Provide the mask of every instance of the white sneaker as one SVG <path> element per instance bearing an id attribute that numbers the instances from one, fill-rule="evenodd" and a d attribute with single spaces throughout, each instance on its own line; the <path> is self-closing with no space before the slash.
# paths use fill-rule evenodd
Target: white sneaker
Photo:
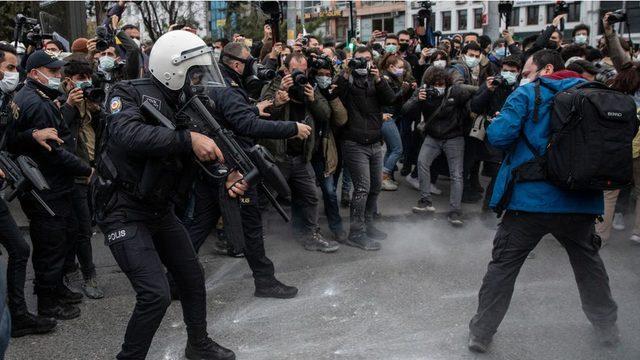
<path id="1" fill-rule="evenodd" d="M 621 231 L 625 229 L 625 225 L 624 218 L 622 213 L 615 213 L 613 218 L 612 227 L 616 230 Z"/>
<path id="2" fill-rule="evenodd" d="M 430 193 L 436 195 L 438 195 L 442 194 L 442 190 L 438 189 L 434 184 L 430 184 Z"/>
<path id="3" fill-rule="evenodd" d="M 632 234 L 630 238 L 631 241 L 635 242 L 640 244 L 640 235 L 636 234 Z"/>
<path id="4" fill-rule="evenodd" d="M 398 185 L 394 183 L 391 179 L 384 179 L 382 183 L 381 189 L 384 191 L 395 191 L 398 189 Z"/>
<path id="5" fill-rule="evenodd" d="M 420 187 L 418 178 L 413 178 L 410 173 L 409 175 L 407 175 L 405 179 L 406 179 L 407 183 L 417 190 L 420 190 Z"/>

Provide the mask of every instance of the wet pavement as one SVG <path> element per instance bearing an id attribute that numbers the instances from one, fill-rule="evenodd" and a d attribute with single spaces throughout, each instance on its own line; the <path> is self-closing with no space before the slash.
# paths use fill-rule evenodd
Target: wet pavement
<path id="1" fill-rule="evenodd" d="M 477 307 L 477 293 L 489 259 L 497 221 L 491 216 L 481 216 L 479 205 L 465 205 L 466 222 L 463 228 L 452 228 L 446 221 L 447 193 L 434 198 L 438 213 L 433 217 L 409 214 L 418 193 L 403 182 L 399 191 L 382 193 L 379 207 L 384 215 L 378 226 L 390 234 L 381 251 L 368 252 L 344 246 L 335 254 L 312 253 L 304 250 L 278 216 L 270 212 L 265 220 L 267 253 L 274 261 L 279 280 L 300 288 L 299 297 L 289 300 L 261 299 L 253 297 L 253 281 L 245 260 L 221 257 L 212 253 L 211 241 L 205 244 L 201 256 L 206 275 L 209 332 L 216 341 L 236 351 L 237 359 L 497 359 L 561 359 L 565 360 L 640 359 L 640 261 L 640 246 L 628 241 L 629 231 L 614 232 L 612 240 L 601 252 L 609 273 L 613 295 L 619 306 L 619 325 L 622 336 L 621 345 L 611 349 L 598 346 L 591 326 L 582 312 L 577 289 L 566 253 L 552 237 L 545 238 L 535 250 L 535 258 L 527 260 L 519 276 L 510 309 L 487 355 L 474 355 L 466 349 L 469 322 Z M 106 297 L 101 300 L 85 300 L 81 305 L 82 317 L 61 323 L 54 334 L 12 339 L 6 359 L 113 359 L 118 351 L 135 298 L 127 279 L 119 270 L 107 248 L 102 245 L 102 236 L 98 234 L 93 238 L 95 260 Z M 183 359 L 186 336 L 179 303 L 175 302 L 169 308 L 150 350 L 149 359 Z M 31 282 L 33 274 L 29 264 L 27 292 L 31 310 L 35 308 Z M 438 186 L 446 190 L 449 183 L 444 179 Z M 631 218 L 627 217 L 627 228 L 631 227 Z M 324 230 L 327 221 L 322 217 Z"/>

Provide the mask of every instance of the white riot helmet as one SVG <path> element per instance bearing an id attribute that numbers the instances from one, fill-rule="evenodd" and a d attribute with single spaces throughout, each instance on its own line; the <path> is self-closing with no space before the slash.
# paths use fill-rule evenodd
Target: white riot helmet
<path id="1" fill-rule="evenodd" d="M 213 49 L 207 46 L 201 38 L 191 32 L 180 30 L 175 30 L 162 35 L 153 45 L 149 59 L 149 70 L 154 78 L 170 90 L 181 90 L 186 84 L 195 86 L 212 87 L 224 87 L 225 83 L 216 62 L 213 57 Z"/>

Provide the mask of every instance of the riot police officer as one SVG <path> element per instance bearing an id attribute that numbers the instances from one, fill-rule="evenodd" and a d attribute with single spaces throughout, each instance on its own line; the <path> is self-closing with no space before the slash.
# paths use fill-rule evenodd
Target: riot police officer
<path id="1" fill-rule="evenodd" d="M 92 184 L 92 194 L 99 226 L 105 235 L 105 241 L 119 266 L 128 278 L 136 292 L 136 304 L 128 325 L 118 359 L 145 359 L 154 335 L 171 301 L 169 285 L 163 270 L 165 266 L 177 282 L 188 336 L 185 354 L 188 359 L 235 359 L 234 353 L 211 340 L 207 333 L 204 273 L 185 229 L 176 216 L 172 204 L 172 196 L 190 187 L 193 181 L 192 173 L 193 155 L 203 162 L 223 161 L 223 156 L 215 142 L 207 136 L 184 129 L 173 130 L 162 126 L 141 111 L 141 106 L 146 102 L 169 119 L 174 119 L 193 83 L 197 82 L 203 86 L 224 86 L 211 50 L 198 36 L 186 31 L 171 31 L 158 39 L 151 53 L 149 63 L 151 78 L 120 82 L 113 88 L 108 101 L 109 106 L 101 153 L 97 161 L 98 176 Z M 238 172 L 232 172 L 226 180 L 230 196 L 242 195 L 246 188 Z"/>
<path id="2" fill-rule="evenodd" d="M 251 57 L 249 49 L 242 43 L 230 43 L 225 46 L 221 55 L 221 72 L 227 87 L 214 87 L 209 93 L 216 106 L 214 114 L 223 127 L 232 130 L 238 137 L 239 143 L 247 149 L 254 145 L 254 139 L 266 138 L 275 139 L 285 139 L 295 137 L 305 140 L 310 134 L 312 129 L 308 125 L 297 122 L 285 121 L 264 121 L 259 118 L 259 110 L 252 102 L 245 87 L 247 81 L 253 74 L 256 60 Z M 262 220 L 258 200 L 258 192 L 256 187 L 251 187 L 241 199 L 242 229 L 245 237 L 244 255 L 253 273 L 255 288 L 255 297 L 292 298 L 297 295 L 298 289 L 284 284 L 276 279 L 274 265 L 265 253 Z M 214 190 L 206 190 L 201 181 L 197 181 L 195 189 L 195 203 L 193 219 L 188 228 L 196 247 L 200 246 L 216 223 L 219 212 L 209 204 L 216 198 Z"/>

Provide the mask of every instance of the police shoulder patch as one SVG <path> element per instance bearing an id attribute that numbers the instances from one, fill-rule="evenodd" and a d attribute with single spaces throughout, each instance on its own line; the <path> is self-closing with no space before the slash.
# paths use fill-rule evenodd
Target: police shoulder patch
<path id="1" fill-rule="evenodd" d="M 116 96 L 112 98 L 110 104 L 110 110 L 111 114 L 114 114 L 120 112 L 122 108 L 122 102 L 119 96 Z"/>
<path id="2" fill-rule="evenodd" d="M 153 107 L 160 111 L 162 106 L 162 104 L 161 100 L 158 99 L 147 95 L 143 95 L 142 99 L 143 105 L 145 101 L 146 102 L 150 103 Z"/>

